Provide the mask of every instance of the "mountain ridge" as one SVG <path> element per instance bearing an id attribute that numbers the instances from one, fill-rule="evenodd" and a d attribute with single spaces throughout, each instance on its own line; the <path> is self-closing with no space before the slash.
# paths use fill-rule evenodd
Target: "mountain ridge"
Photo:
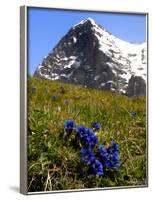
<path id="1" fill-rule="evenodd" d="M 130 96 L 146 95 L 146 43 L 139 44 L 135 44 L 124 41 L 118 38 L 108 31 L 103 27 L 99 25 L 91 18 L 87 18 L 72 27 L 53 49 L 37 68 L 33 76 L 54 80 L 58 80 L 71 83 L 83 85 L 87 87 L 92 87 L 98 89 L 109 90 Z"/>

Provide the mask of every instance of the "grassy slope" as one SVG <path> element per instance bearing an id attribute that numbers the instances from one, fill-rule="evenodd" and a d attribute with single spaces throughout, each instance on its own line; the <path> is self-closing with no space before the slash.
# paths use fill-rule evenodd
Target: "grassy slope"
<path id="1" fill-rule="evenodd" d="M 136 98 L 128 98 L 124 96 L 117 95 L 113 93 L 94 90 L 68 84 L 61 84 L 54 81 L 42 80 L 34 78 L 29 78 L 28 85 L 28 170 L 28 183 L 29 191 L 38 191 L 76 189 L 99 187 L 137 185 L 141 185 L 145 184 L 146 174 L 146 101 L 144 97 Z M 80 159 L 80 152 L 71 143 L 71 139 L 65 141 L 63 138 L 64 130 L 63 123 L 69 119 L 74 120 L 77 126 L 82 125 L 90 127 L 93 121 L 97 121 L 101 123 L 103 128 L 97 133 L 101 145 L 106 145 L 110 143 L 110 141 L 116 141 L 120 148 L 120 155 L 121 165 L 119 170 L 115 170 L 111 174 L 99 177 L 92 175 L 87 175 L 81 166 Z M 136 112 L 137 116 L 135 117 L 131 116 L 130 112 Z"/>

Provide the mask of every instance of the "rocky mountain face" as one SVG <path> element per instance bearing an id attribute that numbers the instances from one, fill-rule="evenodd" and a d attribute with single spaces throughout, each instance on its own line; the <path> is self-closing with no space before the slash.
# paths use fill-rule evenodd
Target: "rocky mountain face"
<path id="1" fill-rule="evenodd" d="M 129 96 L 137 96 L 146 94 L 146 70 L 147 66 L 146 59 L 147 61 L 146 43 L 138 44 L 134 44 L 121 40 L 110 33 L 101 26 L 97 24 L 94 20 L 89 18 L 82 21 L 71 28 L 66 35 L 62 38 L 54 49 L 44 58 L 42 62 L 37 68 L 33 76 L 53 80 L 58 80 L 64 82 L 83 85 L 86 87 L 89 87 L 104 90 L 108 90 Z"/>

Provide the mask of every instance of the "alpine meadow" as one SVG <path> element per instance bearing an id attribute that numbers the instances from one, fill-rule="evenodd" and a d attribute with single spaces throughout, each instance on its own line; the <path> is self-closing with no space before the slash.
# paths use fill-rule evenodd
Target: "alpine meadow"
<path id="1" fill-rule="evenodd" d="M 146 101 L 145 97 L 130 97 L 122 96 L 108 91 L 101 91 L 68 84 L 64 84 L 56 81 L 46 80 L 41 80 L 33 77 L 29 77 L 28 82 L 28 192 L 42 191 L 63 190 L 110 187 L 119 186 L 138 186 L 146 184 Z M 107 168 L 103 174 L 99 175 L 91 172 L 88 165 L 83 162 L 82 157 L 82 144 L 75 142 L 76 132 L 75 130 L 66 137 L 66 130 L 64 123 L 68 120 L 74 121 L 77 127 L 79 125 L 86 127 L 91 128 L 93 122 L 98 122 L 101 127 L 94 131 L 99 143 L 104 149 L 108 149 L 112 141 L 116 142 L 119 147 L 119 159 L 120 165 L 117 167 Z"/>
<path id="2" fill-rule="evenodd" d="M 29 20 L 29 36 L 28 45 L 29 49 L 27 87 L 27 158 L 27 170 L 28 192 L 69 191 L 114 188 L 137 187 L 142 187 L 147 186 L 147 53 L 146 28 L 146 14 L 137 14 L 90 12 L 83 12 L 57 10 L 49 12 L 49 9 L 37 9 L 31 8 Z M 119 38 L 120 33 L 137 36 L 137 42 L 133 42 Z M 113 31 L 117 31 L 117 37 L 101 24 L 102 19 L 109 24 Z M 44 50 L 47 50 L 47 55 L 43 56 Z M 142 36 L 142 40 L 139 41 L 138 36 Z M 49 51 L 47 49 L 50 44 L 52 45 Z M 36 65 L 32 63 L 38 63 L 38 60 L 42 61 Z M 75 23 L 77 18 L 78 23 Z"/>

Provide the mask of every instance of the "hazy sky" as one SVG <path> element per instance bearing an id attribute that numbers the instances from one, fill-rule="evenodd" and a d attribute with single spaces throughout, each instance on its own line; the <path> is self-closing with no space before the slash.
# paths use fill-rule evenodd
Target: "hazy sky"
<path id="1" fill-rule="evenodd" d="M 81 11 L 77 11 L 57 10 L 49 9 L 29 8 L 28 11 L 28 68 L 29 74 L 33 74 L 36 68 L 54 47 L 58 42 L 69 30 L 72 26 L 84 19 L 89 17 L 95 20 L 97 23 L 102 25 L 106 29 L 114 35 L 124 40 L 135 43 L 140 43 L 146 41 L 146 15 L 124 14 L 108 13 Z"/>

